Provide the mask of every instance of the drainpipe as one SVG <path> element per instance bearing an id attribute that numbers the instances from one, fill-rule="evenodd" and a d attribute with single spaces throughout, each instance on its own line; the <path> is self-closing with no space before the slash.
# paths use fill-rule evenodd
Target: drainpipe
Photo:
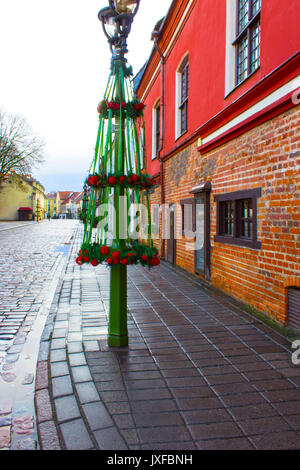
<path id="1" fill-rule="evenodd" d="M 160 107 L 161 111 L 160 126 L 160 143 L 159 148 L 157 153 L 158 159 L 160 163 L 160 173 L 161 195 L 161 207 L 165 202 L 165 198 L 164 175 L 164 168 L 162 156 L 163 149 L 164 143 L 164 134 L 165 112 L 165 58 L 158 44 L 159 35 L 159 31 L 153 30 L 151 38 L 154 42 L 154 46 L 158 53 L 160 57 L 161 65 L 161 94 Z M 161 242 L 161 257 L 165 259 L 165 243 L 163 239 Z"/>

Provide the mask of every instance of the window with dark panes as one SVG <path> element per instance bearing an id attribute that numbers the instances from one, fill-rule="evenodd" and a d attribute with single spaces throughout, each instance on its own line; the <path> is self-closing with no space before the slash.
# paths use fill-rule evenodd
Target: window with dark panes
<path id="1" fill-rule="evenodd" d="M 253 248 L 261 248 L 261 243 L 257 241 L 257 200 L 261 195 L 261 188 L 254 188 L 256 189 L 239 191 L 214 196 L 217 204 L 217 233 L 215 237 L 215 241 L 225 243 L 243 246 Z"/>
<path id="2" fill-rule="evenodd" d="M 189 64 L 190 63 L 186 62 L 181 72 L 181 83 L 180 106 L 179 105 L 180 112 L 180 128 L 181 134 L 185 133 L 187 131 L 188 119 L 188 103 L 189 81 Z"/>
<path id="3" fill-rule="evenodd" d="M 237 220 L 237 235 L 241 238 L 252 239 L 253 233 L 253 206 L 252 199 L 246 199 L 242 200 L 237 200 L 237 209 L 238 213 Z"/>
<path id="4" fill-rule="evenodd" d="M 233 201 L 226 201 L 220 203 L 221 218 L 220 233 L 221 233 L 225 235 L 233 235 L 234 217 L 234 205 Z"/>
<path id="5" fill-rule="evenodd" d="M 237 0 L 237 30 L 236 37 L 234 44 L 236 47 L 236 83 L 237 85 L 243 81 L 256 70 L 257 70 L 260 64 L 260 24 L 261 0 Z"/>

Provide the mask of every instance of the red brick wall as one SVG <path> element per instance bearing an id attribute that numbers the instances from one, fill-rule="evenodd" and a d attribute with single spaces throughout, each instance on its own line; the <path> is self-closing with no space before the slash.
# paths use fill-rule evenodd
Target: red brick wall
<path id="1" fill-rule="evenodd" d="M 248 132 L 203 156 L 198 153 L 196 142 L 166 161 L 164 165 L 165 191 L 165 202 L 171 204 L 190 197 L 191 188 L 206 180 L 212 182 L 211 205 L 211 281 L 215 286 L 272 317 L 282 324 L 286 323 L 286 290 L 289 285 L 299 285 L 300 271 L 300 140 L 299 134 L 300 124 L 300 107 L 298 106 Z M 258 240 L 263 244 L 260 250 L 246 248 L 214 242 L 216 231 L 216 205 L 213 195 L 252 188 L 262 188 L 262 197 L 258 199 Z M 194 274 L 194 252 L 186 248 L 187 239 L 177 239 L 176 264 Z M 158 199 L 156 190 L 151 202 Z M 181 223 L 181 215 L 178 211 L 177 222 Z"/>

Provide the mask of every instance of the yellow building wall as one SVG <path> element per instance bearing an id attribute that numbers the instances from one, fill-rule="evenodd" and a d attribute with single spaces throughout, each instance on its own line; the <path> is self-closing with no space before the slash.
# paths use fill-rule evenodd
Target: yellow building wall
<path id="1" fill-rule="evenodd" d="M 44 188 L 39 184 L 35 182 L 33 184 L 35 193 L 33 199 L 33 204 L 32 209 L 33 207 L 33 213 L 35 214 L 35 218 L 41 220 L 44 219 L 47 211 L 47 201 L 45 197 L 44 190 Z"/>
<path id="2" fill-rule="evenodd" d="M 46 211 L 47 216 L 50 211 L 50 215 L 52 218 L 54 214 L 57 214 L 57 211 L 56 200 L 52 199 L 49 199 L 47 200 Z"/>
<path id="3" fill-rule="evenodd" d="M 32 201 L 30 197 L 32 193 L 32 187 L 26 183 L 23 183 L 24 191 L 20 189 L 13 183 L 6 182 L 1 185 L 0 190 L 0 220 L 18 220 L 18 209 L 21 207 L 32 207 Z"/>

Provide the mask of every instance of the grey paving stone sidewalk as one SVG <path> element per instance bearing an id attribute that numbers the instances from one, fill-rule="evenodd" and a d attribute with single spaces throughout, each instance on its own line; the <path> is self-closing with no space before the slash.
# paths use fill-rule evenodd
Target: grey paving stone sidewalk
<path id="1" fill-rule="evenodd" d="M 50 354 L 42 353 L 48 349 L 41 347 L 36 388 L 36 400 L 41 449 L 112 450 L 201 450 L 300 449 L 300 367 L 292 364 L 290 342 L 241 310 L 238 303 L 214 289 L 196 282 L 164 264 L 151 272 L 139 267 L 129 267 L 128 272 L 128 322 L 130 343 L 128 348 L 109 348 L 106 343 L 109 290 L 109 271 L 104 267 L 77 266 L 73 261 L 81 239 L 77 239 L 58 296 L 58 302 L 52 335 L 43 338 L 50 343 Z"/>

